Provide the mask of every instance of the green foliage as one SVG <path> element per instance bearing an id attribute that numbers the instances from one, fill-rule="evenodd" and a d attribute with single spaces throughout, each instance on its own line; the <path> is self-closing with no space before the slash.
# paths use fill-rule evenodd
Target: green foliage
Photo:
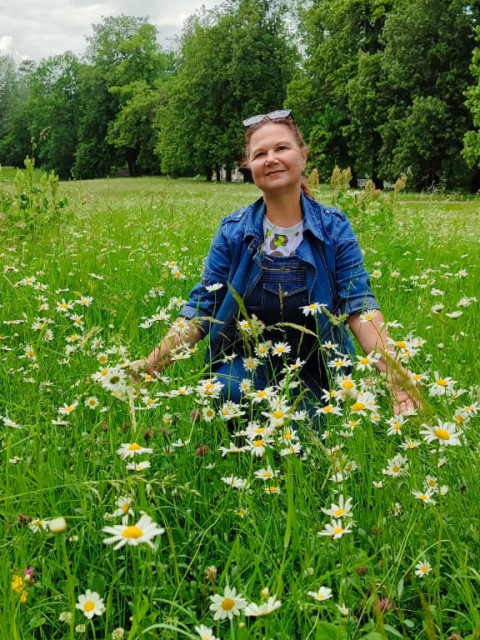
<path id="1" fill-rule="evenodd" d="M 24 162 L 25 170 L 17 170 L 14 182 L 14 190 L 4 186 L 0 186 L 0 228 L 4 227 L 3 232 L 13 230 L 18 237 L 32 236 L 36 234 L 43 228 L 50 224 L 59 222 L 68 202 L 68 198 L 59 196 L 59 179 L 53 172 L 47 173 L 42 172 L 39 181 L 35 171 L 35 161 L 27 156 Z"/>
<path id="2" fill-rule="evenodd" d="M 241 120 L 253 114 L 266 112 L 281 106 L 293 69 L 295 51 L 288 41 L 282 14 L 284 3 L 279 1 L 271 2 L 264 0 L 231 0 L 215 10 L 200 12 L 187 21 L 180 42 L 178 72 L 163 92 L 157 123 L 159 130 L 158 154 L 161 158 L 163 171 L 177 173 L 192 171 L 205 173 L 210 176 L 213 170 L 225 165 L 230 170 L 243 155 L 243 135 Z"/>

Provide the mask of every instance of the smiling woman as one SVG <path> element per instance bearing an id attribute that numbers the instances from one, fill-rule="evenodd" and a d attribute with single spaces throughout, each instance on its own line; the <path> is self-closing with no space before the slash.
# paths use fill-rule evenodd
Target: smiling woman
<path id="1" fill-rule="evenodd" d="M 285 375 L 298 374 L 302 383 L 293 393 L 311 417 L 315 416 L 314 403 L 322 398 L 329 385 L 327 360 L 332 349 L 337 353 L 336 359 L 348 370 L 354 350 L 347 326 L 380 372 L 386 372 L 395 412 L 411 410 L 415 403 L 401 386 L 404 374 L 400 364 L 388 367 L 393 351 L 382 316 L 372 292 L 359 245 L 348 220 L 343 212 L 323 206 L 313 198 L 304 184 L 303 174 L 307 158 L 306 145 L 288 110 L 246 119 L 246 163 L 262 196 L 259 200 L 222 220 L 211 245 L 201 281 L 193 289 L 181 314 L 190 321 L 182 330 L 172 328 L 160 345 L 152 351 L 147 362 L 147 371 L 152 375 L 162 370 L 173 358 L 174 350 L 185 343 L 192 345 L 205 336 L 209 336 L 208 361 L 212 374 L 221 385 L 223 398 L 239 404 L 246 387 L 245 380 L 249 379 L 256 390 L 267 389 L 270 385 L 281 384 Z"/>

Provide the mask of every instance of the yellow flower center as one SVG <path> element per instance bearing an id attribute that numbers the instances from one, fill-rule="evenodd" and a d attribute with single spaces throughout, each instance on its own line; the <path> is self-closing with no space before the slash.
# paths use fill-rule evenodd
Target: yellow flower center
<path id="1" fill-rule="evenodd" d="M 406 342 L 404 341 L 398 341 L 395 343 L 397 347 L 401 349 L 405 349 L 407 346 Z"/>
<path id="2" fill-rule="evenodd" d="M 264 441 L 261 439 L 254 441 L 254 446 L 256 447 L 260 447 L 264 446 Z"/>
<path id="3" fill-rule="evenodd" d="M 400 467 L 396 465 L 395 464 L 392 468 L 392 472 L 394 473 L 398 473 L 400 471 Z"/>
<path id="4" fill-rule="evenodd" d="M 141 447 L 140 445 L 136 443 L 133 443 L 129 445 L 128 450 L 131 451 L 137 451 L 141 449 Z"/>
<path id="5" fill-rule="evenodd" d="M 451 439 L 451 435 L 450 434 L 447 430 L 442 428 L 439 428 L 434 430 L 434 435 L 439 439 L 447 441 Z"/>
<path id="6" fill-rule="evenodd" d="M 278 410 L 274 412 L 273 415 L 274 418 L 279 419 L 283 417 L 284 416 L 284 412 L 280 410 Z"/>
<path id="7" fill-rule="evenodd" d="M 337 535 L 341 533 L 343 533 L 344 529 L 341 527 L 336 527 L 334 530 L 334 534 Z"/>
<path id="8" fill-rule="evenodd" d="M 130 508 L 130 504 L 129 502 L 125 502 L 122 506 L 121 508 L 123 513 L 127 513 Z"/>
<path id="9" fill-rule="evenodd" d="M 87 612 L 93 611 L 95 609 L 95 605 L 94 602 L 90 601 L 86 601 L 84 604 L 84 610 Z"/>
<path id="10" fill-rule="evenodd" d="M 428 567 L 424 565 L 421 568 L 422 573 L 427 573 L 428 571 Z"/>
<path id="11" fill-rule="evenodd" d="M 354 382 L 350 380 L 347 380 L 343 381 L 341 386 L 345 389 L 353 389 L 355 386 Z"/>
<path id="12" fill-rule="evenodd" d="M 143 532 L 140 528 L 135 525 L 131 525 L 133 526 L 127 526 L 123 532 L 122 533 L 122 537 L 126 538 L 137 539 L 143 536 Z"/>
<path id="13" fill-rule="evenodd" d="M 222 609 L 226 611 L 229 611 L 234 608 L 235 604 L 235 602 L 233 599 L 229 598 L 224 598 L 224 599 L 221 604 Z"/>
<path id="14" fill-rule="evenodd" d="M 274 475 L 270 472 L 265 472 L 263 475 L 264 478 L 267 479 L 272 477 Z"/>
<path id="15" fill-rule="evenodd" d="M 333 408 L 333 406 L 331 405 L 326 405 L 324 408 L 324 412 L 327 413 L 328 413 L 332 412 Z"/>
<path id="16" fill-rule="evenodd" d="M 360 364 L 364 365 L 369 364 L 370 360 L 368 357 L 365 357 L 360 360 Z"/>
<path id="17" fill-rule="evenodd" d="M 446 380 L 444 379 L 437 379 L 436 384 L 440 386 L 445 387 L 447 384 Z"/>
<path id="18" fill-rule="evenodd" d="M 337 517 L 340 517 L 346 513 L 344 512 L 346 512 L 344 508 L 339 508 L 334 511 L 334 515 Z"/>
<path id="19" fill-rule="evenodd" d="M 366 405 L 362 402 L 357 402 L 352 405 L 352 411 L 360 411 L 364 409 Z"/>

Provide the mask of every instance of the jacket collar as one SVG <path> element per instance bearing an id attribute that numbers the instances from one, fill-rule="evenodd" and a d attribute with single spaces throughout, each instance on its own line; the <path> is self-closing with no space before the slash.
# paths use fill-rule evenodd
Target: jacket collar
<path id="1" fill-rule="evenodd" d="M 301 206 L 304 218 L 304 231 L 310 231 L 318 240 L 324 241 L 324 236 L 321 215 L 323 208 L 321 204 L 306 195 L 302 191 L 300 196 L 301 200 Z M 247 207 L 245 214 L 245 221 L 244 238 L 252 237 L 256 239 L 259 243 L 263 242 L 263 220 L 265 213 L 265 204 L 262 197 Z"/>

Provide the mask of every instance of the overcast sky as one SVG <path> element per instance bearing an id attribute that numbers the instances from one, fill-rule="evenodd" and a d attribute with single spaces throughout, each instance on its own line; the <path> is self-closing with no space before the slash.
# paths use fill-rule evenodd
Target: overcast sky
<path id="1" fill-rule="evenodd" d="M 203 5 L 209 9 L 219 4 L 219 0 L 102 0 L 91 0 L 0 0 L 0 53 L 9 53 L 18 61 L 29 58 L 39 62 L 42 58 L 70 51 L 76 54 L 83 54 L 87 45 L 85 37 L 92 34 L 92 24 L 100 23 L 103 17 L 125 14 L 149 18 L 149 22 L 157 27 L 161 44 L 167 47 L 172 35 L 179 33 L 184 20 Z"/>

